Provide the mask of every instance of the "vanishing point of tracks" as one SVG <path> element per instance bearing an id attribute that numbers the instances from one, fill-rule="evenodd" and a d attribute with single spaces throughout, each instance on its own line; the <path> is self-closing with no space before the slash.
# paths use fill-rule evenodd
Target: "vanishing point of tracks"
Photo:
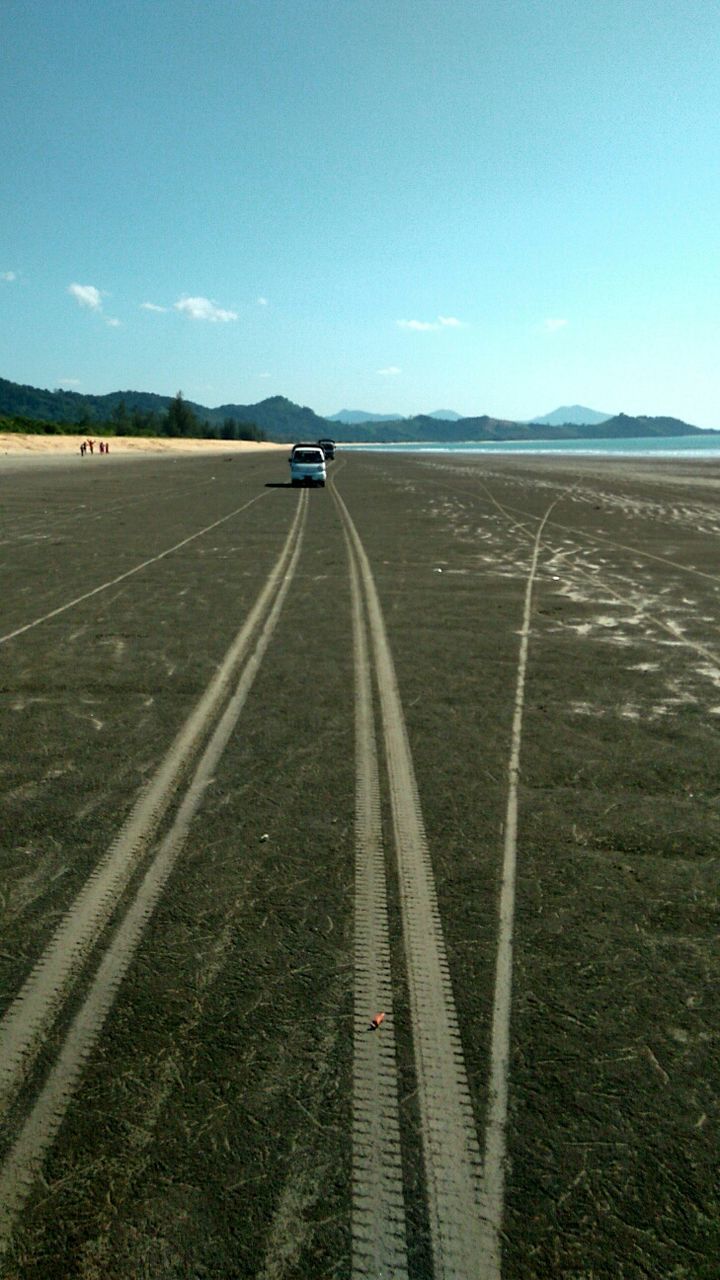
<path id="1" fill-rule="evenodd" d="M 402 1073 L 415 1083 L 424 1218 L 433 1280 L 501 1280 L 504 1229 L 520 764 L 535 594 L 551 529 L 564 529 L 553 517 L 558 498 L 542 507 L 520 533 L 525 558 L 515 624 L 505 749 L 504 806 L 497 901 L 484 906 L 494 932 L 492 1001 L 487 1010 L 488 1060 L 484 1080 L 472 1092 L 467 1069 L 467 1025 L 461 1019 L 440 909 L 434 861 L 423 811 L 428 801 L 419 785 L 386 620 L 371 561 L 356 524 L 338 463 L 327 497 L 334 499 L 335 530 L 344 536 L 352 648 L 355 762 L 353 994 L 351 1131 L 352 1155 L 351 1280 L 414 1280 L 411 1237 L 417 1226 L 409 1210 L 407 1119 L 399 1089 Z M 210 785 L 239 723 L 260 669 L 273 671 L 273 649 L 285 605 L 304 577 L 312 583 L 306 548 L 313 505 L 304 491 L 297 499 L 284 542 L 218 667 L 75 899 L 66 910 L 0 1022 L 0 1097 L 4 1142 L 0 1158 L 0 1275 L 27 1202 L 43 1175 L 43 1169 L 148 927 L 181 859 L 192 821 L 202 810 Z M 206 537 L 248 508 L 248 502 L 142 561 L 8 626 L 0 644 L 22 644 L 48 624 L 63 625 L 72 611 L 118 587 Z M 409 1029 L 409 1040 L 396 1034 L 400 1011 Z M 512 516 L 490 495 L 495 509 L 512 522 Z M 261 1274 L 283 1275 L 279 1265 Z"/>

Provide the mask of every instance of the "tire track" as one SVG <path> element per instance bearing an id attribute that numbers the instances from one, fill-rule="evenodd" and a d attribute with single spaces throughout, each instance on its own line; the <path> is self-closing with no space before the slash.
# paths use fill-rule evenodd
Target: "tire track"
<path id="1" fill-rule="evenodd" d="M 684 564 L 671 558 L 618 542 L 604 535 L 593 534 L 548 518 L 549 512 L 572 492 L 572 487 L 558 497 L 544 515 L 540 517 L 507 504 L 502 508 L 485 484 L 481 483 L 481 487 L 514 528 L 521 527 L 513 519 L 511 512 L 523 515 L 535 522 L 540 521 L 538 536 L 547 523 L 550 527 L 574 535 L 578 540 L 577 548 L 556 552 L 556 557 L 582 554 L 584 549 L 582 545 L 583 540 L 641 557 L 720 585 L 720 576 Z M 689 638 L 672 622 L 667 622 L 643 607 L 641 612 L 648 622 L 669 634 L 673 639 L 706 659 L 716 668 L 720 667 L 720 658 L 717 653 L 700 643 Z M 602 587 L 630 610 L 637 610 L 637 603 L 617 589 L 604 577 L 590 573 L 575 562 L 572 567 L 572 571 L 597 587 Z M 651 600 L 652 608 L 662 608 L 663 602 L 656 598 Z M 472 492 L 462 487 L 461 492 Z"/>
<path id="2" fill-rule="evenodd" d="M 626 546 L 608 538 L 584 533 L 551 519 L 552 510 L 568 496 L 567 492 L 558 496 L 541 517 L 530 517 L 540 521 L 534 539 L 531 563 L 526 589 L 517 676 L 508 778 L 508 788 L 493 1009 L 488 1112 L 486 1117 L 482 1191 L 482 1228 L 485 1244 L 476 1270 L 477 1280 L 500 1280 L 502 1272 L 502 1230 L 503 1226 L 510 1046 L 510 1033 L 517 849 L 518 793 L 523 716 L 533 594 L 540 554 L 544 550 L 542 537 L 546 527 L 574 533 L 577 537 L 643 556 L 696 576 L 718 581 L 717 577 L 665 557 Z M 706 647 L 685 636 L 674 625 L 642 609 L 647 621 L 708 660 L 717 668 L 720 664 L 717 655 Z M 571 570 L 610 594 L 632 610 L 636 604 L 602 577 L 590 574 L 575 563 Z M 506 512 L 508 519 L 514 526 L 510 511 Z"/>
<path id="3" fill-rule="evenodd" d="M 539 517 L 525 513 L 530 519 L 541 521 L 537 534 L 538 538 L 546 523 L 551 527 L 573 534 L 579 540 L 577 547 L 553 553 L 557 564 L 558 558 L 582 555 L 585 549 L 582 545 L 583 539 L 645 558 L 720 585 L 720 577 L 681 563 L 670 558 L 619 543 L 603 535 L 596 535 L 548 519 L 549 512 L 571 493 L 569 489 L 554 501 L 543 517 Z M 672 622 L 667 622 L 643 606 L 641 610 L 643 617 L 652 625 L 668 634 L 676 641 L 706 659 L 716 668 L 720 667 L 720 658 L 717 653 L 706 646 L 689 638 Z M 606 577 L 588 572 L 576 560 L 568 570 L 585 579 L 595 587 L 600 587 L 633 612 L 638 610 L 638 604 L 610 583 Z M 517 527 L 510 514 L 511 510 L 520 513 L 520 509 L 509 507 L 504 513 L 513 526 Z M 664 602 L 656 598 L 648 598 L 652 608 L 661 608 Z M 486 486 L 482 485 L 491 498 Z M 605 574 L 613 571 L 605 569 Z"/>
<path id="4" fill-rule="evenodd" d="M 482 1191 L 482 1228 L 485 1244 L 476 1272 L 477 1280 L 502 1280 L 502 1235 L 506 1162 L 506 1139 L 510 1058 L 510 1033 L 517 852 L 518 794 L 522 730 L 533 593 L 540 554 L 543 549 L 542 536 L 546 526 L 572 533 L 577 537 L 629 552 L 717 582 L 718 578 L 662 556 L 628 547 L 608 538 L 579 531 L 550 518 L 553 510 L 568 494 L 564 492 L 552 502 L 541 518 L 535 535 L 530 569 L 526 589 L 511 738 L 502 879 L 499 909 L 499 924 L 491 1038 L 491 1053 L 488 1109 L 486 1118 Z M 704 646 L 686 637 L 674 625 L 643 610 L 643 616 L 652 624 L 707 659 L 717 668 L 720 664 L 717 656 Z M 571 569 L 596 587 L 600 586 L 629 608 L 636 609 L 636 604 L 599 576 L 590 574 L 575 563 Z"/>
<path id="5" fill-rule="evenodd" d="M 490 1043 L 490 1068 L 483 1165 L 481 1230 L 484 1246 L 478 1258 L 475 1274 L 478 1280 L 501 1280 L 501 1236 L 504 1212 L 507 1113 L 510 1058 L 510 1032 L 517 853 L 518 796 L 523 718 L 533 595 L 543 531 L 558 498 L 548 508 L 536 532 L 525 595 L 511 737 L 502 875 L 498 914 L 498 932 L 495 982 Z"/>
<path id="6" fill-rule="evenodd" d="M 716 668 L 720 668 L 720 655 L 706 646 L 687 637 L 675 623 L 665 621 L 643 607 L 641 609 L 642 617 L 657 628 L 666 632 L 678 643 L 692 650 L 709 661 Z M 596 587 L 600 587 L 632 611 L 638 611 L 637 603 L 614 587 L 604 578 L 596 574 L 591 574 L 576 563 L 572 567 L 572 571 Z M 661 606 L 662 602 L 656 599 L 652 601 L 653 607 Z"/>
<path id="7" fill-rule="evenodd" d="M 108 945 L 87 994 L 72 1023 L 50 1073 L 15 1142 L 0 1169 L 0 1253 L 8 1248 L 14 1224 L 42 1168 L 43 1161 L 55 1138 L 79 1082 L 85 1064 L 93 1048 L 150 919 L 181 852 L 191 824 L 240 715 L 274 631 L 300 555 L 307 497 L 303 492 L 285 548 L 292 547 L 289 560 L 284 550 L 281 559 L 285 569 L 253 652 L 242 671 L 236 687 L 204 751 L 171 828 L 161 842 L 132 901 Z M 274 580 L 281 576 L 273 570 Z"/>
<path id="8" fill-rule="evenodd" d="M 155 835 L 182 778 L 202 744 L 264 619 L 272 611 L 274 598 L 282 590 L 300 541 L 307 503 L 303 493 L 283 549 L 251 611 L 197 705 L 179 731 L 158 770 L 140 794 L 122 828 L 62 920 L 56 932 L 0 1024 L 0 1115 L 10 1106 L 39 1051 L 46 1036 Z"/>
<path id="9" fill-rule="evenodd" d="M 487 1243 L 481 1222 L 480 1156 L 431 864 L 402 707 L 380 604 L 367 556 L 342 497 L 335 495 L 356 556 L 368 613 L 374 661 L 379 690 L 393 815 L 410 1004 L 435 1280 L 465 1280 L 478 1274 L 479 1260 Z"/>
<path id="10" fill-rule="evenodd" d="M 354 548 L 344 525 L 350 569 L 355 665 L 356 817 L 354 992 L 352 1277 L 389 1277 L 404 1280 L 408 1277 L 405 1216 L 403 1197 L 397 1072 L 386 883 L 380 807 L 380 792 L 367 633 Z M 387 1013 L 381 1035 L 370 1032 L 369 1021 L 378 1010 Z"/>
<path id="11" fill-rule="evenodd" d="M 134 575 L 149 566 L 158 562 L 244 511 L 265 496 L 267 491 L 263 491 L 238 508 L 216 521 L 182 540 L 153 557 L 146 560 L 114 578 L 86 592 L 66 603 L 0 637 L 0 645 L 5 643 L 53 618 Z"/>
<path id="12" fill-rule="evenodd" d="M 572 534 L 577 538 L 583 539 L 653 561 L 679 570 L 685 573 L 708 580 L 716 584 L 720 584 L 720 575 L 710 573 L 682 563 L 671 558 L 647 551 L 641 547 L 630 546 L 616 541 L 602 534 L 593 534 L 586 530 L 581 530 L 556 520 L 550 520 L 549 525 L 553 528 Z M 481 486 L 493 503 L 506 517 L 510 522 L 514 523 L 510 513 L 515 513 L 535 523 L 546 519 L 535 514 L 507 503 L 500 505 L 485 484 L 481 482 Z M 461 485 L 453 484 L 453 491 L 474 494 L 475 490 L 466 488 Z"/>
<path id="13" fill-rule="evenodd" d="M 195 495 L 202 489 L 208 488 L 212 481 L 205 481 L 190 487 L 174 490 L 162 490 L 155 493 L 149 492 L 98 510 L 88 510 L 86 504 L 71 510 L 59 508 L 52 513 L 56 518 L 48 530 L 47 517 L 39 524 L 37 514 L 29 514 L 12 519 L 13 536 L 0 538 L 0 545 L 11 545 L 20 549 L 41 547 L 50 539 L 70 535 L 70 523 L 79 520 L 91 521 L 106 520 L 109 515 L 123 514 L 131 508 L 143 503 L 156 503 L 165 499 L 173 500 L 191 494 Z M 19 526 L 19 519 L 24 519 L 27 524 L 34 521 L 32 529 Z"/>
<path id="14" fill-rule="evenodd" d="M 536 527 L 534 534 L 527 530 L 532 551 L 526 581 L 508 769 L 508 789 L 506 813 L 491 1035 L 488 1104 L 484 1130 L 484 1158 L 480 1185 L 478 1217 L 480 1246 L 466 1271 L 451 1272 L 438 1257 L 435 1223 L 433 1227 L 435 1275 L 473 1276 L 480 1280 L 500 1280 L 502 1273 L 502 1240 L 507 1153 L 506 1146 L 510 1060 L 510 1045 L 518 817 L 518 796 L 524 708 L 533 601 L 541 554 L 548 548 L 543 539 L 551 528 L 642 557 L 713 582 L 720 582 L 720 577 L 669 558 L 623 544 L 603 536 L 583 532 L 552 518 L 553 510 L 569 493 L 560 494 L 540 516 L 509 506 L 501 507 L 483 484 L 487 496 L 515 530 L 520 527 L 511 512 L 530 519 Z M 708 648 L 685 637 L 677 627 L 643 611 L 645 618 L 718 666 L 718 658 Z M 585 578 L 609 591 L 618 601 L 635 608 L 634 602 L 608 583 L 574 566 Z M 388 758 L 390 766 L 392 753 L 388 742 Z M 413 1009 L 413 1034 L 415 1038 L 415 1013 Z"/>

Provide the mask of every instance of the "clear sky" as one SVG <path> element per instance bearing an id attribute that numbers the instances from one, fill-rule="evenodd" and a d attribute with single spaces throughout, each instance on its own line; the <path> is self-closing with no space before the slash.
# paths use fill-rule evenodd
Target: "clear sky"
<path id="1" fill-rule="evenodd" d="M 0 206 L 0 375 L 13 381 L 97 393 L 127 389 L 183 394 L 204 404 L 249 403 L 280 393 L 325 415 L 346 407 L 406 414 L 445 408 L 524 419 L 576 401 L 610 413 L 671 414 L 702 426 L 720 427 L 720 6 L 716 0 L 2 0 L 0 11 L 0 119 L 3 179 Z"/>

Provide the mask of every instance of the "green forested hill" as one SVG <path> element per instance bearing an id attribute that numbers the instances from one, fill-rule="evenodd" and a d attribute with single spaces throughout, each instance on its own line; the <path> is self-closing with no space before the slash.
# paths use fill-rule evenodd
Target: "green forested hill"
<path id="1" fill-rule="evenodd" d="M 209 422 L 218 422 L 229 416 L 255 422 L 266 434 L 269 439 L 280 441 L 292 441 L 300 439 L 316 440 L 321 437 L 334 434 L 328 428 L 328 421 L 314 413 L 310 408 L 300 406 L 281 396 L 273 396 L 259 403 L 250 405 L 224 405 L 214 409 L 198 411 L 206 415 Z"/>
<path id="2" fill-rule="evenodd" d="M 104 422 L 109 420 L 117 406 L 124 402 L 126 409 L 136 408 L 143 412 L 157 412 L 166 411 L 172 398 L 142 392 L 120 391 L 101 396 L 87 395 L 60 389 L 52 391 L 19 384 L 0 378 L 0 413 L 6 416 L 22 416 L 60 423 L 77 424 L 81 422 Z"/>
<path id="3" fill-rule="evenodd" d="M 537 425 L 496 419 L 488 416 L 466 418 L 455 421 L 440 421 L 424 415 L 392 422 L 373 422 L 352 425 L 332 424 L 334 438 L 339 441 L 447 443 L 467 442 L 542 441 L 569 439 L 590 439 L 655 437 L 704 434 L 702 429 L 673 418 L 632 417 L 622 414 L 598 424 Z"/>
<path id="4" fill-rule="evenodd" d="M 129 390 L 119 391 L 99 396 L 61 390 L 49 391 L 0 379 L 0 414 L 6 418 L 25 418 L 95 430 L 102 426 L 119 434 L 191 434 L 190 430 L 168 430 L 168 415 L 179 398 Z M 196 434 L 223 435 L 229 431 L 229 424 L 254 426 L 258 434 L 281 441 L 290 441 L 306 436 L 312 440 L 328 434 L 328 423 L 308 408 L 303 408 L 280 396 L 275 396 L 253 405 L 228 404 L 211 408 L 186 400 L 182 401 L 185 425 L 196 430 Z"/>
<path id="5" fill-rule="evenodd" d="M 45 390 L 0 379 L 0 415 L 7 420 L 31 420 L 56 425 L 56 429 L 104 430 L 108 433 L 260 439 L 265 438 L 280 442 L 317 439 L 328 434 L 340 442 L 448 442 L 620 438 L 703 434 L 701 429 L 674 418 L 619 415 L 594 425 L 541 425 L 502 420 L 483 415 L 451 421 L 423 415 L 405 419 L 346 424 L 324 418 L 282 396 L 273 396 L 253 405 L 225 404 L 213 409 L 176 397 L 126 390 L 97 396 L 62 390 Z M 26 426 L 16 425 L 14 430 L 28 430 Z"/>

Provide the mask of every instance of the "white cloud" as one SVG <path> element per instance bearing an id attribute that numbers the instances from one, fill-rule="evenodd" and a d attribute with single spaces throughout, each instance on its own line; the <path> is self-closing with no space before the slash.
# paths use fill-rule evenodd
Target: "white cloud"
<path id="1" fill-rule="evenodd" d="M 397 325 L 402 329 L 417 331 L 427 331 L 436 330 L 440 327 L 438 323 L 432 322 L 425 322 L 417 320 L 407 320 L 403 319 L 397 321 Z"/>
<path id="2" fill-rule="evenodd" d="M 167 312 L 168 308 L 149 302 L 145 302 L 141 304 L 141 309 L 156 313 L 163 313 Z"/>
<path id="3" fill-rule="evenodd" d="M 397 321 L 398 327 L 403 329 L 421 332 L 435 331 L 445 328 L 459 328 L 464 327 L 464 322 L 455 317 L 445 316 L 439 315 L 435 321 L 407 320 L 403 319 Z"/>
<path id="4" fill-rule="evenodd" d="M 81 385 L 81 380 L 77 378 L 61 378 L 58 384 L 60 387 L 79 386 Z"/>
<path id="5" fill-rule="evenodd" d="M 17 273 L 13 271 L 9 271 L 0 273 L 0 279 L 5 282 L 12 282 L 17 280 Z"/>
<path id="6" fill-rule="evenodd" d="M 269 303 L 267 298 L 263 296 L 259 296 L 257 299 L 257 305 L 264 307 L 268 307 Z"/>
<path id="7" fill-rule="evenodd" d="M 261 372 L 258 376 L 262 379 L 268 379 L 272 376 L 270 372 Z"/>
<path id="8" fill-rule="evenodd" d="M 116 318 L 107 318 L 105 322 L 109 327 L 120 327 L 122 322 Z"/>
<path id="9" fill-rule="evenodd" d="M 193 319 L 214 322 L 226 322 L 238 320 L 237 313 L 219 308 L 215 303 L 205 297 L 184 297 L 174 304 L 175 309 L 188 315 Z"/>
<path id="10" fill-rule="evenodd" d="M 395 366 L 390 366 L 377 370 L 378 374 L 382 376 L 395 376 L 402 373 L 402 368 Z"/>
<path id="11" fill-rule="evenodd" d="M 97 311 L 102 310 L 102 297 L 101 293 L 95 286 L 73 283 L 68 287 L 68 291 L 77 301 L 79 305 Z"/>
<path id="12" fill-rule="evenodd" d="M 542 324 L 542 330 L 547 333 L 555 333 L 567 326 L 568 322 L 567 318 L 546 318 Z"/>

